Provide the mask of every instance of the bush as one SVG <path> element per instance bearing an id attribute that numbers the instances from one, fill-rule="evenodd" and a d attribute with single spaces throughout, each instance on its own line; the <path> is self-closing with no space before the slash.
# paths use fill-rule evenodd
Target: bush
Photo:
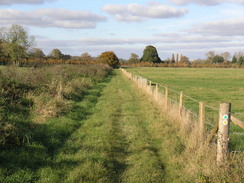
<path id="1" fill-rule="evenodd" d="M 109 52 L 104 52 L 99 56 L 98 61 L 99 63 L 106 64 L 114 68 L 118 68 L 120 65 L 118 57 L 116 56 L 114 52 L 108 51 Z"/>

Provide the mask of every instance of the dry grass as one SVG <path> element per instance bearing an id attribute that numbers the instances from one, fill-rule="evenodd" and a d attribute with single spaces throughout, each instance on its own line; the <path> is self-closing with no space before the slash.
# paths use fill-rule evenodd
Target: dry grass
<path id="1" fill-rule="evenodd" d="M 67 112 L 70 108 L 72 100 L 81 100 L 84 93 L 97 82 L 101 81 L 108 75 L 111 70 L 108 66 L 100 65 L 84 65 L 80 66 L 68 65 L 56 65 L 52 66 L 38 68 L 22 68 L 10 66 L 2 67 L 0 69 L 0 125 L 1 137 L 0 144 L 10 143 L 13 144 L 19 144 L 24 141 L 26 132 L 28 135 L 30 131 L 29 129 L 32 122 L 38 123 L 42 123 L 49 118 L 57 117 L 61 114 Z M 12 128 L 5 128 L 11 124 Z"/>

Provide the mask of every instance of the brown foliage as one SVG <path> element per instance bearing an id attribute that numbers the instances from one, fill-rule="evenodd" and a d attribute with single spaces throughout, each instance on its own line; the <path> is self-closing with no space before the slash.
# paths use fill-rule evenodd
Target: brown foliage
<path id="1" fill-rule="evenodd" d="M 119 60 L 117 56 L 116 56 L 114 52 L 110 51 L 106 51 L 108 52 L 104 52 L 99 56 L 98 61 L 100 63 L 104 64 L 108 64 L 110 66 L 114 68 L 119 67 Z"/>

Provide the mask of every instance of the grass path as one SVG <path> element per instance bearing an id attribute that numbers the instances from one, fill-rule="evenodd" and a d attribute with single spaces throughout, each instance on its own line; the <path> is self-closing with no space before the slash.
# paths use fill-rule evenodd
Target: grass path
<path id="1" fill-rule="evenodd" d="M 42 169 L 40 182 L 102 182 L 112 182 L 116 183 L 123 182 L 165 182 L 165 165 L 163 161 L 168 156 L 161 150 L 162 144 L 158 130 L 162 128 L 156 125 L 166 119 L 160 118 L 159 113 L 147 99 L 137 90 L 131 85 L 133 84 L 117 72 L 117 74 L 103 91 L 95 108 L 94 114 L 88 119 L 84 123 L 71 137 L 66 143 L 63 148 L 57 156 L 55 160 L 58 165 L 63 165 L 52 169 Z M 64 173 L 61 177 L 57 174 Z"/>
<path id="2" fill-rule="evenodd" d="M 77 103 L 73 111 L 65 117 L 69 119 L 66 124 L 67 129 L 71 128 L 70 133 L 62 144 L 57 142 L 55 152 L 52 147 L 46 149 L 46 153 L 40 155 L 46 157 L 46 163 L 42 162 L 31 169 L 27 167 L 23 170 L 22 174 L 15 174 L 17 175 L 7 182 L 29 182 L 52 183 L 66 182 L 71 183 L 81 182 L 88 183 L 113 183 L 126 182 L 130 183 L 191 182 L 187 176 L 177 176 L 177 170 L 180 169 L 179 165 L 169 160 L 174 156 L 180 155 L 184 148 L 180 140 L 177 136 L 177 128 L 170 123 L 169 120 L 161 116 L 159 110 L 154 107 L 153 103 L 148 100 L 128 79 L 123 77 L 120 71 L 115 71 L 115 75 L 110 82 L 103 84 L 99 91 L 87 96 L 83 101 Z M 65 119 L 59 119 L 60 124 Z M 47 153 L 50 148 L 52 153 Z M 55 138 L 52 142 L 55 144 Z M 27 177 L 24 181 L 23 177 Z"/>

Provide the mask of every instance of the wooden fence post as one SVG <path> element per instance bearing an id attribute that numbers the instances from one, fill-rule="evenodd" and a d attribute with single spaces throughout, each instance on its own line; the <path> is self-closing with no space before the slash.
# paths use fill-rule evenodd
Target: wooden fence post
<path id="1" fill-rule="evenodd" d="M 63 99 L 63 88 L 62 81 L 61 78 L 58 84 L 57 91 L 57 96 L 59 99 Z"/>
<path id="2" fill-rule="evenodd" d="M 231 115 L 230 117 L 231 108 L 231 104 L 229 103 L 222 103 L 220 104 L 219 121 L 218 140 L 217 143 L 217 165 L 219 166 L 223 165 L 225 161 L 227 158 L 228 150 L 229 132 L 230 125 L 230 121 Z"/>
<path id="3" fill-rule="evenodd" d="M 155 98 L 157 102 L 158 100 L 158 84 L 156 82 L 155 91 Z"/>
<path id="4" fill-rule="evenodd" d="M 167 110 L 168 106 L 168 87 L 165 87 L 165 107 Z"/>
<path id="5" fill-rule="evenodd" d="M 148 90 L 148 83 L 147 85 L 148 82 L 146 78 L 145 81 L 144 86 L 147 93 Z"/>
<path id="6" fill-rule="evenodd" d="M 180 94 L 179 107 L 179 115 L 181 116 L 182 115 L 183 103 L 183 93 L 181 90 Z"/>
<path id="7" fill-rule="evenodd" d="M 201 137 L 201 139 L 203 139 L 205 131 L 204 132 L 205 128 L 204 130 L 205 126 L 204 128 L 205 118 L 205 107 L 204 102 L 199 102 L 199 125 Z"/>
<path id="8" fill-rule="evenodd" d="M 152 94 L 152 83 L 150 79 L 149 84 L 149 94 Z"/>

